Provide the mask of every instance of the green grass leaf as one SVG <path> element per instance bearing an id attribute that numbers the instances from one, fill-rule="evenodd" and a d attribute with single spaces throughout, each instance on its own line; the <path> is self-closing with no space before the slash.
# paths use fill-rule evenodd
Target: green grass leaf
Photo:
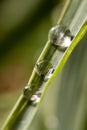
<path id="1" fill-rule="evenodd" d="M 40 105 L 45 93 L 47 89 L 61 70 L 71 54 L 74 49 L 81 39 L 83 38 L 87 31 L 87 22 L 86 15 L 85 10 L 86 12 L 86 8 L 85 3 L 86 5 L 86 0 L 81 1 L 79 0 L 78 0 L 75 5 L 75 0 L 73 0 L 69 2 L 71 3 L 66 4 L 66 8 L 64 8 L 65 13 L 63 12 L 59 21 L 61 21 L 57 23 L 60 24 L 67 26 L 67 28 L 71 30 L 71 34 L 74 35 L 74 39 L 72 41 L 70 46 L 64 51 L 59 50 L 59 48 L 54 45 L 52 45 L 52 40 L 51 42 L 49 38 L 48 41 L 45 47 L 36 64 L 30 79 L 28 84 L 23 93 L 20 97 L 12 112 L 8 118 L 2 130 L 27 130 L 34 116 Z M 46 82 L 45 79 L 44 81 L 46 75 L 52 71 L 53 67 L 54 67 L 53 73 Z M 79 15 L 77 14 L 80 12 L 81 12 Z M 80 16 L 81 18 L 81 20 L 77 20 L 80 19 Z M 82 15 L 83 15 L 82 18 L 81 15 Z M 49 72 L 47 71 L 48 69 L 49 71 Z M 84 12 L 83 10 L 84 8 Z M 57 60 L 57 64 L 56 62 Z"/>

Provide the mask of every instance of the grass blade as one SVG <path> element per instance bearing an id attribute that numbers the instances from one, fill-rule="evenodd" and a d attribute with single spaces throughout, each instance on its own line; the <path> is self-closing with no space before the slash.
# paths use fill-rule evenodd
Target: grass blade
<path id="1" fill-rule="evenodd" d="M 18 102 L 15 106 L 15 107 L 7 120 L 2 130 L 27 130 L 27 129 L 31 122 L 42 100 L 45 93 L 45 92 L 53 80 L 58 74 L 61 70 L 69 57 L 71 53 L 75 47 L 84 36 L 86 34 L 87 30 L 87 22 L 85 18 L 83 17 L 84 18 L 79 25 L 78 29 L 77 27 L 75 31 L 75 32 L 73 31 L 75 36 L 71 44 L 66 51 L 60 52 L 57 47 L 54 47 L 49 39 L 42 53 L 37 62 L 30 79 L 27 87 L 25 87 L 25 96 L 24 93 L 23 93 Z M 73 18 L 72 20 L 68 22 L 69 18 L 69 17 L 73 16 L 74 19 L 74 11 L 78 11 L 76 6 L 72 14 L 71 11 L 73 4 L 74 0 L 73 0 L 70 7 L 67 11 L 66 14 L 61 22 L 61 23 L 67 25 L 69 29 L 70 28 L 72 24 Z M 47 71 L 49 68 L 52 68 L 51 64 L 48 63 L 50 62 L 54 63 L 54 65 L 55 70 L 54 71 L 50 78 L 45 82 L 44 83 L 43 77 L 44 73 L 45 75 Z M 56 58 L 57 62 L 57 64 L 55 64 L 54 62 L 55 60 L 51 58 L 54 58 L 56 54 L 57 51 L 57 55 L 58 54 Z M 71 28 L 71 31 L 74 30 L 76 24 L 73 29 Z M 37 92 L 39 92 L 40 95 L 39 96 Z M 80 2 L 79 0 L 78 3 Z M 85 5 L 84 3 L 83 5 Z M 69 13 L 70 11 L 70 15 Z M 37 100 L 38 98 L 38 102 Z"/>

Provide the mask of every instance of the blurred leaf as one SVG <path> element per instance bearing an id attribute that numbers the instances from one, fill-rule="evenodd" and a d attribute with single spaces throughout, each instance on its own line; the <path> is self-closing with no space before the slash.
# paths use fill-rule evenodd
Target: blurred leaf
<path id="1" fill-rule="evenodd" d="M 57 104 L 58 104 L 57 108 L 57 112 L 60 125 L 61 130 L 83 130 L 81 128 L 83 124 L 79 121 L 85 120 L 84 119 L 86 115 L 84 114 L 83 117 L 81 113 L 84 113 L 85 113 L 87 110 L 86 108 L 84 112 L 83 111 L 79 111 L 84 107 L 83 103 L 81 107 L 81 102 L 86 100 L 86 96 L 82 96 L 87 92 L 87 86 L 86 88 L 87 82 L 87 76 L 86 72 L 87 60 L 86 61 L 87 53 L 86 49 L 87 43 L 86 45 L 87 36 L 87 34 L 81 42 L 80 42 L 79 46 L 77 46 L 71 55 L 68 61 L 63 70 L 62 75 L 60 86 L 60 88 L 58 90 L 58 99 Z M 81 99 L 84 98 L 83 100 Z M 78 125 L 79 123 L 79 127 Z M 76 129 L 75 128 L 76 126 Z"/>

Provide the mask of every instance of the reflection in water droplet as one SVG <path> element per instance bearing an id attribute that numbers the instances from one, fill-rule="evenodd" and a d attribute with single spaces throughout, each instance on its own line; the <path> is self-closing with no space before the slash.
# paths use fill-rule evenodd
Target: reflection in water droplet
<path id="1" fill-rule="evenodd" d="M 53 45 L 58 46 L 59 50 L 61 50 L 62 51 L 68 49 L 66 48 L 70 46 L 68 45 L 70 45 L 72 40 L 72 36 L 69 29 L 68 30 L 65 26 L 59 25 L 57 25 L 53 27 L 49 32 L 49 36 L 48 37 L 50 41 Z"/>
<path id="2" fill-rule="evenodd" d="M 54 69 L 52 68 L 50 68 L 47 73 L 46 73 L 44 77 L 44 81 L 47 81 L 49 78 L 50 80 L 50 78 L 52 75 L 54 71 Z"/>
<path id="3" fill-rule="evenodd" d="M 30 93 L 32 92 L 32 88 L 31 90 L 30 86 L 25 86 L 23 93 L 24 97 L 27 99 L 29 99 Z"/>
<path id="4" fill-rule="evenodd" d="M 35 92 L 32 96 L 30 100 L 31 102 L 32 100 L 32 105 L 36 106 L 39 101 L 40 101 L 41 93 L 42 92 Z"/>
<path id="5" fill-rule="evenodd" d="M 52 64 L 46 60 L 42 60 L 42 61 L 37 62 L 35 66 L 36 72 L 39 74 L 37 75 L 42 75 L 43 76 L 47 73 L 50 68 L 52 68 Z"/>

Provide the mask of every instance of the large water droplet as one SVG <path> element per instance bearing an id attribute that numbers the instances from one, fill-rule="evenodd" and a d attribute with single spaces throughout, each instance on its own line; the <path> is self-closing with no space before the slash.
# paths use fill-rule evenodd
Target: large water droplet
<path id="1" fill-rule="evenodd" d="M 60 25 L 57 25 L 52 28 L 51 29 L 49 32 L 49 34 L 48 38 L 53 45 L 58 46 L 59 50 L 62 50 L 60 51 L 65 50 L 68 49 L 66 48 L 70 46 L 68 45 L 70 45 L 72 40 L 72 36 L 70 30 L 68 29 L 64 26 Z"/>
<path id="2" fill-rule="evenodd" d="M 25 86 L 24 89 L 23 94 L 26 99 L 29 99 L 30 94 L 32 93 L 32 88 L 31 90 L 30 86 Z"/>
<path id="3" fill-rule="evenodd" d="M 52 69 L 52 64 L 46 60 L 42 60 L 42 61 L 37 62 L 35 66 L 36 72 L 39 74 L 37 75 L 42 75 L 43 76 L 48 72 L 51 67 Z"/>
<path id="4" fill-rule="evenodd" d="M 36 92 L 31 96 L 30 101 L 33 103 L 31 104 L 35 106 L 39 103 L 41 95 L 41 94 L 42 93 L 38 91 Z"/>

